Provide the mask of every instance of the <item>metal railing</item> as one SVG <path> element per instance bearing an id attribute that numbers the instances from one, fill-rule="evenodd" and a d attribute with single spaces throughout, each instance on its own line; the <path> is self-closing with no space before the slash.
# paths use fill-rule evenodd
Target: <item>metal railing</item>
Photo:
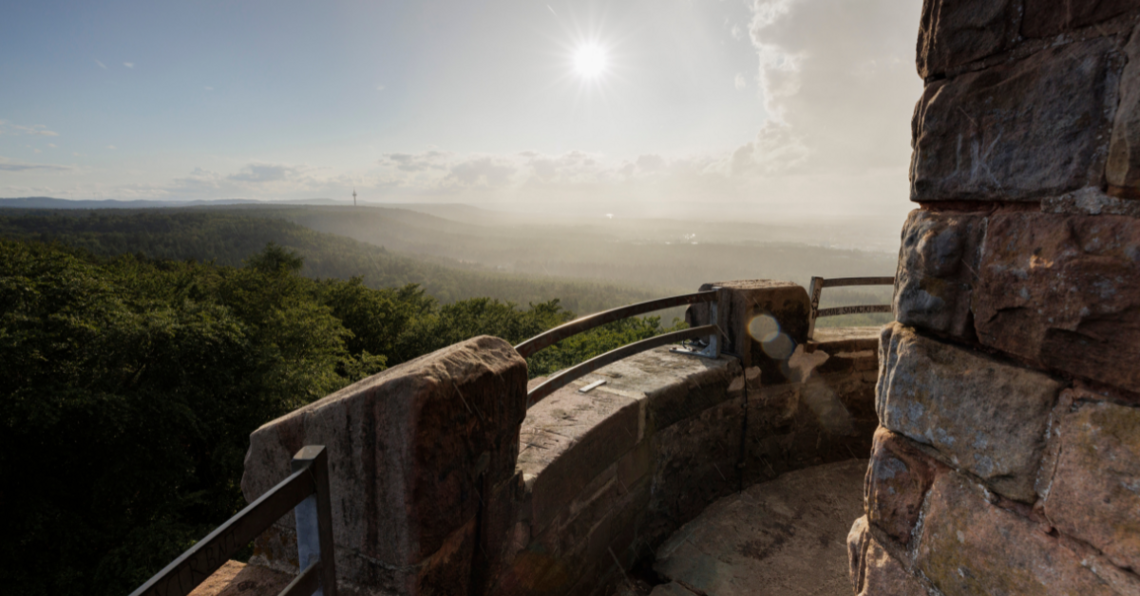
<path id="1" fill-rule="evenodd" d="M 216 529 L 133 592 L 131 596 L 185 596 L 217 570 L 238 550 L 245 546 L 292 509 L 296 518 L 299 575 L 281 592 L 279 596 L 308 596 L 312 594 L 337 596 L 327 458 L 324 445 L 304 446 L 292 459 L 292 474 Z"/>
<path id="2" fill-rule="evenodd" d="M 716 359 L 720 355 L 723 320 L 727 314 L 727 290 L 717 288 L 711 290 L 663 298 L 621 307 L 589 315 L 561 325 L 520 343 L 514 348 L 525 358 L 564 339 L 602 325 L 634 316 L 677 306 L 705 303 L 709 303 L 711 324 L 663 334 L 623 346 L 556 373 L 527 393 L 527 409 L 557 390 L 589 373 L 616 361 L 652 348 L 676 342 L 706 338 L 704 345 L 699 349 L 673 349 L 677 352 Z"/>
<path id="3" fill-rule="evenodd" d="M 891 304 L 879 305 L 861 305 L 837 307 L 819 310 L 820 299 L 823 288 L 830 287 L 862 286 L 873 285 L 894 285 L 894 277 L 877 277 L 835 278 L 827 279 L 820 277 L 812 277 L 809 292 L 811 303 L 811 313 L 809 321 L 808 338 L 812 339 L 814 335 L 815 323 L 817 318 L 854 314 L 873 313 L 885 313 L 892 312 Z"/>

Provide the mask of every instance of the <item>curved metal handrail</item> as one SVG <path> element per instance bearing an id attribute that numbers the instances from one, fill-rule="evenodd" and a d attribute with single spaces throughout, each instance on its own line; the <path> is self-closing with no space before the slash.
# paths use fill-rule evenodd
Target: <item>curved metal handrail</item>
<path id="1" fill-rule="evenodd" d="M 718 290 L 709 290 L 700 292 L 657 299 L 616 308 L 578 318 L 533 337 L 515 346 L 516 351 L 526 359 L 540 350 L 569 337 L 596 327 L 632 316 L 682 305 L 717 301 Z"/>
<path id="2" fill-rule="evenodd" d="M 626 357 L 660 346 L 680 341 L 713 335 L 723 336 L 723 331 L 716 325 L 707 325 L 663 334 L 622 346 L 557 373 L 532 390 L 528 392 L 526 408 L 529 408 L 562 387 L 587 374 Z"/>
<path id="3" fill-rule="evenodd" d="M 818 318 L 853 314 L 876 313 L 885 313 L 892 312 L 892 306 L 888 304 L 884 305 L 857 305 L 819 309 L 819 303 L 823 288 L 874 285 L 894 285 L 895 277 L 868 277 L 832 278 L 812 277 L 809 291 L 811 312 L 809 321 L 808 338 L 814 337 L 815 322 Z"/>

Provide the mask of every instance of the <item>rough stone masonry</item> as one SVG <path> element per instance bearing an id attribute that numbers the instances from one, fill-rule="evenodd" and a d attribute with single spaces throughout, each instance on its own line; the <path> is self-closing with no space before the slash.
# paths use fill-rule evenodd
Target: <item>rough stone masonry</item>
<path id="1" fill-rule="evenodd" d="M 926 88 L 914 111 L 910 199 L 919 206 L 904 225 L 893 306 L 897 322 L 882 332 L 876 406 L 880 421 L 865 484 L 865 516 L 854 523 L 849 538 L 852 580 L 858 594 L 1140 595 L 1140 4 L 1134 0 L 925 0 L 917 45 L 917 68 Z"/>

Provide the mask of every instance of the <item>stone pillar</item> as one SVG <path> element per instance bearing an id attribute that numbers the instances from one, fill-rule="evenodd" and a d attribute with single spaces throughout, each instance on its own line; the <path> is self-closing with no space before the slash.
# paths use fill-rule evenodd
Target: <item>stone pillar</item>
<path id="1" fill-rule="evenodd" d="M 487 570 L 493 568 L 510 526 L 512 495 L 522 482 L 516 473 L 520 426 L 525 416 L 526 363 L 505 340 L 483 336 L 454 345 L 384 371 L 267 424 L 252 433 L 241 488 L 251 502 L 289 474 L 291 454 L 305 444 L 323 444 L 328 451 L 334 537 L 338 578 L 348 593 L 421 594 L 480 594 Z M 291 513 L 256 540 L 252 563 L 296 573 L 296 544 Z"/>
<path id="2" fill-rule="evenodd" d="M 1055 2 L 1047 0 L 925 0 L 918 42 L 918 71 L 927 83 L 914 113 L 911 200 L 919 205 L 904 226 L 893 306 L 897 321 L 882 334 L 876 408 L 880 420 L 865 488 L 866 516 L 855 523 L 849 538 L 853 580 L 857 594 L 1140 594 L 1140 218 L 1140 5 L 1133 1 Z"/>

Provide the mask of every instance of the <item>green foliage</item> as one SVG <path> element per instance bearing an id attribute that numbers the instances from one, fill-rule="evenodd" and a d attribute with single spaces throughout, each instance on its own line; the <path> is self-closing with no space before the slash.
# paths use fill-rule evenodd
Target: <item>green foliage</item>
<path id="1" fill-rule="evenodd" d="M 492 334 L 516 343 L 573 317 L 556 299 L 520 308 L 497 299 L 475 298 L 442 305 L 416 285 L 371 290 L 361 278 L 314 280 L 299 275 L 305 264 L 297 254 L 273 243 L 247 258 L 242 268 L 195 262 L 156 261 L 130 254 L 109 259 L 58 244 L 0 240 L 0 379 L 0 478 L 0 504 L 9 512 L 0 544 L 0 583 L 19 594 L 122 594 L 130 591 L 245 504 L 239 488 L 249 433 L 264 423 L 387 367 L 477 335 Z M 662 332 L 658 318 L 624 320 L 567 340 L 532 357 L 532 375 L 546 374 L 615 347 Z"/>
<path id="2" fill-rule="evenodd" d="M 416 283 L 426 294 L 445 304 L 476 297 L 486 297 L 516 304 L 542 303 L 557 298 L 563 307 L 576 312 L 592 312 L 657 297 L 655 292 L 603 283 L 511 275 L 450 260 L 404 256 L 377 246 L 334 234 L 318 232 L 281 218 L 296 211 L 155 209 L 151 210 L 44 211 L 0 210 L 0 237 L 48 242 L 59 241 L 104 256 L 136 254 L 152 259 L 213 261 L 222 265 L 239 266 L 271 242 L 303 258 L 300 274 L 314 278 L 359 279 L 370 288 L 397 288 Z"/>

